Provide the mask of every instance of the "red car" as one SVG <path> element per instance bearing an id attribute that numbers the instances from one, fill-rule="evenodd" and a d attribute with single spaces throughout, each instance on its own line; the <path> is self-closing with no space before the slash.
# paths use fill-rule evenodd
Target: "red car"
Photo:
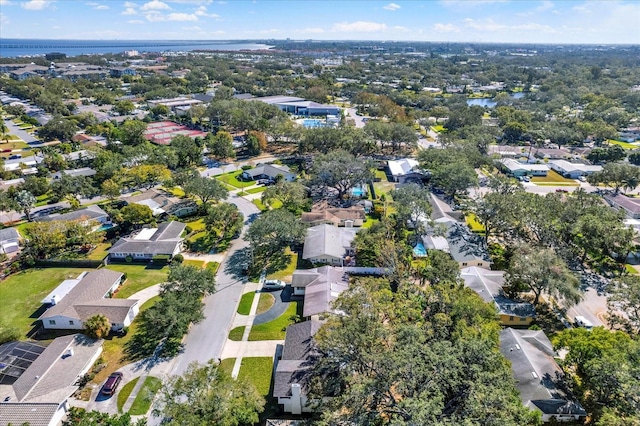
<path id="1" fill-rule="evenodd" d="M 102 389 L 102 393 L 105 395 L 113 395 L 123 377 L 123 374 L 119 372 L 116 372 L 111 374 L 105 383 Z"/>

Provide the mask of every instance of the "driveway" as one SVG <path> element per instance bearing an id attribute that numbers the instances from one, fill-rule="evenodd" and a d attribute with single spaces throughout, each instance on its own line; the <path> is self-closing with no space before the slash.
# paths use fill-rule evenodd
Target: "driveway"
<path id="1" fill-rule="evenodd" d="M 240 299 L 246 283 L 246 277 L 241 276 L 242 264 L 245 261 L 247 242 L 238 237 L 232 244 L 216 275 L 216 292 L 204 299 L 204 319 L 199 323 L 192 326 L 184 341 L 184 351 L 174 359 L 171 374 L 181 375 L 192 362 L 205 363 L 211 359 L 217 359 L 221 358 L 223 348 L 226 341 Z M 227 201 L 235 204 L 247 219 L 245 225 L 260 212 L 255 205 L 241 197 L 231 194 Z"/>
<path id="2" fill-rule="evenodd" d="M 28 144 L 40 144 L 40 141 L 30 134 L 24 130 L 23 130 L 10 120 L 4 120 L 5 125 L 9 128 L 9 133 L 15 135 L 24 141 Z"/>
<path id="3" fill-rule="evenodd" d="M 253 325 L 263 324 L 274 320 L 282 315 L 287 309 L 291 301 L 291 295 L 293 291 L 292 287 L 288 285 L 282 290 L 274 292 L 269 292 L 274 296 L 275 302 L 274 304 L 268 311 L 258 315 L 254 318 Z"/>

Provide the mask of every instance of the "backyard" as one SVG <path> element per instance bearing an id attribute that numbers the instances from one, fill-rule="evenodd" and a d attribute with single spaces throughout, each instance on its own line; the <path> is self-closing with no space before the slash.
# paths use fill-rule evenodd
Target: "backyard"
<path id="1" fill-rule="evenodd" d="M 126 273 L 127 280 L 114 295 L 115 298 L 127 298 L 137 292 L 153 285 L 165 282 L 168 276 L 169 268 L 168 266 L 159 267 L 151 265 L 115 264 L 111 264 L 106 268 Z"/>

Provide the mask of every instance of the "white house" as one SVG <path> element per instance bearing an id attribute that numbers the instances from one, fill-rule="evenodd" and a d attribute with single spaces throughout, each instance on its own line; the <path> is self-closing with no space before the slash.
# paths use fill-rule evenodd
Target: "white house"
<path id="1" fill-rule="evenodd" d="M 354 256 L 355 250 L 350 246 L 357 232 L 357 228 L 352 228 L 338 227 L 326 224 L 321 224 L 307 229 L 307 235 L 305 239 L 303 251 L 303 259 L 308 260 L 315 264 L 325 264 L 343 266 L 347 256 Z"/>
<path id="2" fill-rule="evenodd" d="M 10 377 L 10 383 L 6 383 L 7 377 L 3 377 L 3 382 L 0 388 L 0 426 L 28 424 L 34 426 L 59 426 L 69 408 L 68 398 L 78 389 L 77 381 L 88 372 L 102 352 L 102 341 L 92 339 L 80 334 L 58 337 L 45 348 L 30 342 L 13 342 L 0 346 L 0 352 L 8 356 L 3 358 L 3 362 L 8 364 L 4 372 L 10 371 L 19 377 Z"/>
<path id="3" fill-rule="evenodd" d="M 181 235 L 186 226 L 184 223 L 173 221 L 161 223 L 157 228 L 145 228 L 135 235 L 122 238 L 115 243 L 108 251 L 110 260 L 125 260 L 129 258 L 134 261 L 152 261 L 155 256 L 168 256 L 168 260 L 172 258 L 180 252 L 183 239 Z"/>
<path id="4" fill-rule="evenodd" d="M 244 179 L 249 180 L 268 179 L 275 180 L 279 174 L 283 176 L 284 180 L 288 182 L 295 180 L 296 176 L 295 174 L 291 172 L 289 166 L 274 164 L 262 164 L 251 169 L 245 170 L 241 175 Z"/>
<path id="5" fill-rule="evenodd" d="M 387 162 L 387 166 L 394 182 L 404 183 L 410 178 L 414 178 L 421 179 L 425 177 L 421 171 L 417 170 L 419 163 L 417 160 L 410 158 L 404 158 L 406 159 L 394 160 L 390 160 Z"/>
<path id="6" fill-rule="evenodd" d="M 602 166 L 598 165 L 592 165 L 576 163 L 571 163 L 565 160 L 552 160 L 548 162 L 548 163 L 551 168 L 566 178 L 576 179 L 582 176 L 586 176 L 598 172 L 602 170 Z"/>
<path id="7" fill-rule="evenodd" d="M 527 175 L 538 176 L 547 176 L 549 171 L 549 167 L 543 164 L 529 164 L 521 163 L 513 159 L 507 158 L 500 161 L 503 168 L 507 173 L 515 177 Z"/>
<path id="8" fill-rule="evenodd" d="M 139 310 L 138 300 L 110 298 L 111 296 L 120 286 L 124 277 L 123 273 L 107 269 L 100 269 L 86 273 L 75 280 L 66 280 L 46 297 L 42 302 L 51 305 L 39 318 L 42 322 L 42 326 L 46 329 L 59 329 L 82 330 L 86 320 L 95 315 L 101 314 L 106 316 L 110 321 L 113 330 L 120 330 L 130 325 Z"/>

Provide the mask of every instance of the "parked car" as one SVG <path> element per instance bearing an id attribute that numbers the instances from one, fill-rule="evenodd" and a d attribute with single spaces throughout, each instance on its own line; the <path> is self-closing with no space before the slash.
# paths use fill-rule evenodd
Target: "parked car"
<path id="1" fill-rule="evenodd" d="M 17 154 L 9 156 L 9 160 L 19 159 L 23 157 L 22 156 L 21 154 Z"/>
<path id="2" fill-rule="evenodd" d="M 264 291 L 277 290 L 283 289 L 286 285 L 283 281 L 279 280 L 265 280 L 262 288 Z"/>
<path id="3" fill-rule="evenodd" d="M 586 182 L 587 180 L 588 179 L 584 176 L 580 176 L 579 175 L 578 180 L 582 182 Z"/>
<path id="4" fill-rule="evenodd" d="M 589 320 L 582 316 L 576 316 L 574 319 L 574 323 L 576 327 L 581 327 L 590 330 L 593 328 L 593 325 Z"/>
<path id="5" fill-rule="evenodd" d="M 568 193 L 569 191 L 564 189 L 558 188 L 554 191 L 560 193 Z"/>
<path id="6" fill-rule="evenodd" d="M 105 395 L 113 395 L 122 379 L 123 374 L 119 372 L 113 372 L 109 377 L 105 383 L 102 389 L 102 393 Z"/>

